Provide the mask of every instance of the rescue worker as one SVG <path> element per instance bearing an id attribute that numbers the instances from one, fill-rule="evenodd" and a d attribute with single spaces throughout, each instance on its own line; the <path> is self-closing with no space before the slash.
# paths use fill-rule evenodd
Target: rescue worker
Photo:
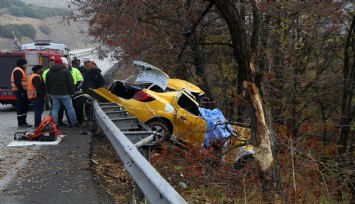
<path id="1" fill-rule="evenodd" d="M 88 93 L 89 88 L 96 89 L 104 86 L 105 82 L 105 81 L 99 69 L 97 67 L 96 69 L 96 64 L 95 64 L 90 61 L 85 61 L 84 64 L 84 69 L 83 74 L 84 80 L 82 88 L 84 93 Z"/>
<path id="2" fill-rule="evenodd" d="M 64 112 L 64 106 L 65 105 L 61 104 L 61 107 L 58 113 L 58 124 L 56 125 L 61 126 L 68 126 L 68 124 L 67 124 L 62 121 Z M 42 73 L 42 77 L 43 79 L 45 85 L 46 83 L 46 77 L 50 67 L 54 65 L 54 59 L 50 59 L 49 62 L 49 67 L 48 69 L 44 70 L 43 75 Z M 46 98 L 49 99 L 49 100 L 52 105 L 52 101 L 49 94 L 47 92 L 47 94 Z M 49 108 L 49 103 L 48 106 Z"/>
<path id="3" fill-rule="evenodd" d="M 98 69 L 98 70 L 101 74 L 102 71 L 101 70 L 97 65 L 95 61 L 91 60 L 91 68 L 93 69 L 95 69 L 93 68 Z"/>
<path id="4" fill-rule="evenodd" d="M 58 114 L 62 102 L 68 114 L 70 123 L 69 127 L 73 127 L 77 125 L 77 120 L 75 111 L 73 107 L 72 96 L 74 95 L 75 91 L 74 81 L 72 75 L 67 67 L 69 65 L 63 63 L 63 61 L 60 57 L 54 60 L 54 65 L 51 67 L 46 76 L 46 84 L 47 90 L 51 97 L 53 105 L 52 106 L 52 115 L 57 125 L 59 124 Z"/>
<path id="5" fill-rule="evenodd" d="M 34 122 L 34 127 L 38 127 L 40 124 L 41 120 L 41 116 L 43 112 L 44 108 L 46 91 L 42 75 L 44 68 L 42 65 L 36 65 L 32 68 L 33 74 L 29 77 L 28 82 L 28 89 L 27 93 L 28 95 L 28 99 L 32 102 L 34 109 L 34 118 L 35 124 Z"/>
<path id="6" fill-rule="evenodd" d="M 74 67 L 78 69 L 80 68 L 80 63 L 81 63 L 80 59 L 75 58 L 72 62 L 72 67 Z"/>
<path id="7" fill-rule="evenodd" d="M 45 84 L 46 75 L 49 70 L 50 67 L 54 65 L 54 58 L 52 55 L 52 57 L 49 61 L 49 66 L 43 71 L 42 76 L 44 84 Z M 45 97 L 46 101 L 45 99 L 46 110 L 50 110 L 50 103 L 51 105 L 50 101 L 51 103 L 50 96 L 47 94 L 49 93 L 46 93 Z"/>
<path id="8" fill-rule="evenodd" d="M 49 61 L 49 67 L 48 68 L 54 65 L 54 58 L 51 58 Z"/>
<path id="9" fill-rule="evenodd" d="M 54 65 L 54 59 L 50 59 L 49 62 L 49 67 L 43 71 L 42 78 L 43 76 L 43 80 L 45 83 L 46 79 L 46 75 L 49 70 L 50 67 Z"/>
<path id="10" fill-rule="evenodd" d="M 77 68 L 73 66 L 69 66 L 67 63 L 67 59 L 63 57 L 61 58 L 64 64 L 68 65 L 69 70 L 70 70 L 74 80 L 74 84 L 76 89 L 75 91 L 79 91 L 80 89 L 80 87 L 79 87 L 82 81 L 83 81 L 83 77 L 81 73 Z M 80 63 L 80 60 L 79 61 Z"/>
<path id="11" fill-rule="evenodd" d="M 28 81 L 26 71 L 27 66 L 27 61 L 24 59 L 19 59 L 16 64 L 16 66 L 13 71 L 11 75 L 11 86 L 15 96 L 16 96 L 17 102 L 17 115 L 18 127 L 21 128 L 26 128 L 33 127 L 26 122 L 29 103 L 28 96 L 27 98 Z"/>
<path id="12" fill-rule="evenodd" d="M 69 69 L 72 75 L 75 88 L 75 93 L 80 92 L 80 87 L 82 80 L 83 82 L 83 77 L 80 71 L 74 67 L 69 66 L 67 58 L 63 57 L 61 57 L 62 60 L 64 65 Z M 63 104 L 61 104 L 60 109 L 58 115 L 58 125 L 61 126 L 67 126 L 67 124 L 63 122 L 64 111 L 65 111 L 67 118 L 70 124 L 70 120 L 67 112 L 66 112 Z M 77 117 L 78 123 L 82 123 L 84 121 L 80 120 L 82 119 L 82 114 L 80 115 L 78 115 L 78 111 L 75 107 L 75 105 L 73 102 L 74 107 Z"/>

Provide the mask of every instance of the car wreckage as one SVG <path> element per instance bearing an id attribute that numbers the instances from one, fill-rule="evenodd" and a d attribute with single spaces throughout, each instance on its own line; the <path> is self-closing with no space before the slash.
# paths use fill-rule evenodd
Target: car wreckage
<path id="1" fill-rule="evenodd" d="M 248 128 L 230 124 L 225 118 L 219 109 L 210 110 L 202 107 L 205 94 L 199 87 L 187 81 L 178 79 L 172 79 L 165 73 L 156 67 L 147 63 L 140 61 L 132 62 L 141 69 L 134 83 L 127 83 L 127 80 L 115 80 L 107 89 L 103 88 L 94 89 L 90 90 L 104 100 L 111 102 L 115 102 L 122 106 L 130 114 L 137 117 L 141 121 L 157 133 L 158 139 L 162 141 L 167 139 L 184 144 L 189 144 L 196 147 L 209 147 L 214 143 L 219 143 L 222 148 L 221 155 L 223 160 L 236 166 L 243 164 L 246 159 L 253 158 L 255 153 L 253 146 L 249 144 L 250 134 L 250 129 Z"/>

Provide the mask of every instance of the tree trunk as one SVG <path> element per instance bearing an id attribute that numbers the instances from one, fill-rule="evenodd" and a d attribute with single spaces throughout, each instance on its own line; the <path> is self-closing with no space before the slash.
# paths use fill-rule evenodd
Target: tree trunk
<path id="1" fill-rule="evenodd" d="M 340 169 L 352 168 L 354 162 L 352 157 L 353 155 L 352 144 L 351 129 L 350 129 L 353 119 L 355 116 L 355 106 L 353 102 L 354 98 L 355 74 L 355 35 L 354 37 L 355 29 L 355 15 L 353 15 L 351 24 L 345 44 L 344 51 L 343 78 L 344 77 L 343 93 L 341 111 L 341 119 L 339 124 L 340 128 L 340 137 L 338 142 L 339 148 L 338 146 L 339 153 L 341 157 L 341 161 L 346 161 L 344 162 L 340 162 L 339 165 Z M 353 182 L 352 182 L 355 176 L 353 170 L 351 174 L 352 175 L 342 175 L 344 181 L 347 176 L 351 179 L 347 179 L 347 185 L 350 190 L 351 188 L 351 203 L 355 203 L 355 188 Z M 354 61 L 351 65 L 351 58 Z M 352 56 L 349 54 L 352 53 Z"/>
<path id="2" fill-rule="evenodd" d="M 345 44 L 344 51 L 344 56 L 343 75 L 344 79 L 343 94 L 341 111 L 342 117 L 339 125 L 340 127 L 340 138 L 338 142 L 339 148 L 339 152 L 342 156 L 347 152 L 348 148 L 348 143 L 350 132 L 350 125 L 351 127 L 353 116 L 354 118 L 355 107 L 353 103 L 354 92 L 355 80 L 355 44 L 354 46 L 355 40 L 354 34 L 355 32 L 355 16 L 353 16 L 347 39 Z M 352 57 L 354 61 L 352 65 L 350 65 L 350 50 L 353 54 Z"/>
<path id="3" fill-rule="evenodd" d="M 270 130 L 266 122 L 261 91 L 257 85 L 261 82 L 256 78 L 257 68 L 257 53 L 259 40 L 260 24 L 260 17 L 258 5 L 257 1 L 251 1 L 253 8 L 253 32 L 251 37 L 247 37 L 247 28 L 236 7 L 235 1 L 231 0 L 215 0 L 215 3 L 221 14 L 228 25 L 232 41 L 233 50 L 234 56 L 237 61 L 240 70 L 237 72 L 243 75 L 238 77 L 239 82 L 242 82 L 245 99 L 249 102 L 252 107 L 254 114 L 250 115 L 252 126 L 253 124 L 252 132 L 254 144 L 256 148 L 256 156 L 260 169 L 260 176 L 262 183 L 263 195 L 263 199 L 266 203 L 270 203 L 274 202 L 278 199 L 281 189 L 277 189 L 278 185 L 276 185 L 274 176 L 275 168 L 275 163 L 273 151 L 271 147 Z"/>

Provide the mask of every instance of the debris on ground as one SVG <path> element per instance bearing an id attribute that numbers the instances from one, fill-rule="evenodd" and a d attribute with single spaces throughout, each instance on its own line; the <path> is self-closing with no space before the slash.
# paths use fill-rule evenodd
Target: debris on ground
<path id="1" fill-rule="evenodd" d="M 260 187 L 255 183 L 258 183 L 258 176 L 255 172 L 255 162 L 241 170 L 235 170 L 229 165 L 222 162 L 212 149 L 189 149 L 179 147 L 170 143 L 163 143 L 161 147 L 153 149 L 151 153 L 151 163 L 156 169 L 178 192 L 188 203 L 239 203 L 245 200 L 243 192 L 248 184 L 248 200 L 254 200 L 258 198 L 257 193 Z M 135 187 L 134 182 L 125 170 L 123 165 L 114 149 L 108 140 L 103 136 L 94 135 L 92 145 L 91 167 L 96 181 L 100 185 L 110 194 L 115 198 L 117 203 L 133 203 L 135 194 Z M 251 192 L 253 188 L 255 193 Z"/>

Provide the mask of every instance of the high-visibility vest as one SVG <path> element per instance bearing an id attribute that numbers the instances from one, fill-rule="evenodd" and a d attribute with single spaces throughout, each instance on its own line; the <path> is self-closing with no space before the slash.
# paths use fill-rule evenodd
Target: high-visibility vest
<path id="1" fill-rule="evenodd" d="M 45 84 L 46 82 L 46 77 L 47 73 L 49 70 L 49 68 L 43 71 L 45 72 L 42 73 L 42 77 Z"/>
<path id="2" fill-rule="evenodd" d="M 78 81 L 83 81 L 83 77 L 81 73 L 77 68 L 73 67 L 71 69 L 72 76 L 74 81 L 74 85 L 76 85 Z"/>
<path id="3" fill-rule="evenodd" d="M 28 99 L 35 99 L 37 97 L 37 93 L 34 85 L 33 84 L 33 78 L 37 76 L 40 77 L 40 81 L 42 82 L 42 78 L 39 74 L 35 73 L 33 73 L 29 78 L 28 89 L 27 91 Z"/>
<path id="4" fill-rule="evenodd" d="M 18 70 L 22 72 L 22 76 L 21 83 L 24 90 L 27 90 L 28 88 L 28 84 L 27 75 L 25 71 L 21 68 L 20 67 L 16 67 L 13 71 L 11 75 L 11 86 L 13 91 L 18 91 L 18 89 L 15 83 L 14 78 L 14 71 Z"/>

